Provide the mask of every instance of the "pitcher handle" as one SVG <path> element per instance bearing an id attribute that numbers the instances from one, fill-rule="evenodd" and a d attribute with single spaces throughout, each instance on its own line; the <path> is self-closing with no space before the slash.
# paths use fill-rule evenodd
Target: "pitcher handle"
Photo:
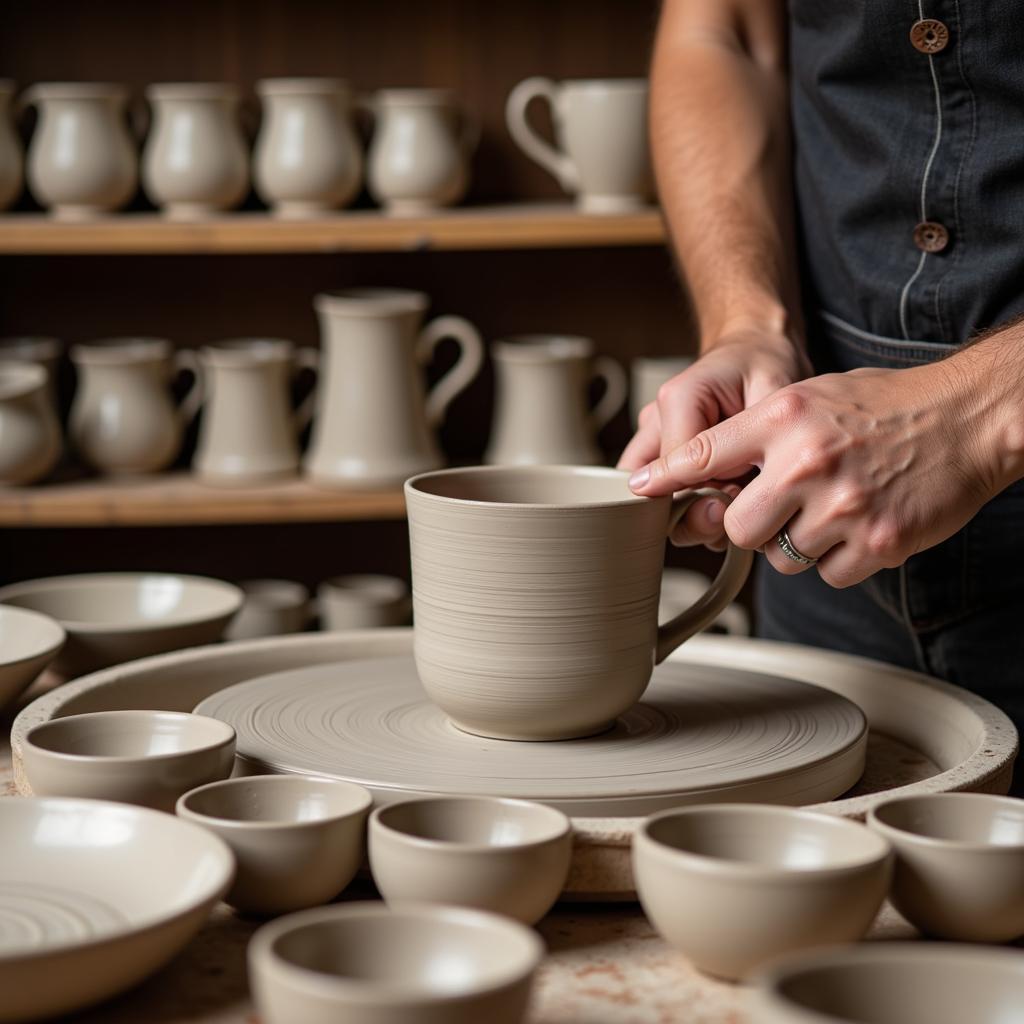
<path id="1" fill-rule="evenodd" d="M 293 415 L 293 421 L 297 432 L 304 430 L 311 420 L 314 413 L 319 383 L 320 359 L 320 353 L 318 349 L 311 347 L 301 347 L 294 353 L 294 364 L 299 371 L 307 370 L 313 373 L 317 378 L 317 383 L 296 409 Z"/>
<path id="2" fill-rule="evenodd" d="M 527 155 L 552 174 L 566 191 L 571 191 L 578 187 L 578 172 L 571 158 L 562 152 L 540 135 L 530 124 L 528 118 L 528 107 L 534 98 L 546 98 L 554 116 L 558 117 L 560 87 L 549 78 L 537 76 L 526 79 L 513 88 L 506 102 L 506 123 L 512 138 Z"/>
<path id="3" fill-rule="evenodd" d="M 203 401 L 204 395 L 203 379 L 198 359 L 195 353 L 190 349 L 180 349 L 174 354 L 173 363 L 175 374 L 184 372 L 191 373 L 193 377 L 193 382 L 179 404 L 179 412 L 185 425 L 190 423 L 198 413 Z"/>
<path id="4" fill-rule="evenodd" d="M 604 382 L 604 391 L 590 415 L 594 433 L 599 433 L 621 409 L 625 404 L 628 394 L 628 386 L 626 374 L 620 363 L 608 356 L 597 356 L 593 363 L 593 378 Z"/>
<path id="5" fill-rule="evenodd" d="M 721 568 L 707 591 L 688 608 L 658 628 L 655 663 L 660 664 L 668 655 L 689 638 L 712 623 L 735 598 L 744 585 L 753 563 L 754 552 L 737 547 L 730 542 Z M 732 498 L 723 491 L 706 487 L 679 492 L 674 497 L 667 532 L 671 533 L 693 503 L 701 498 L 716 497 L 728 505 Z"/>
<path id="6" fill-rule="evenodd" d="M 482 368 L 484 356 L 484 346 L 479 333 L 473 325 L 461 317 L 448 315 L 435 318 L 422 329 L 417 340 L 416 353 L 418 361 L 422 364 L 429 362 L 438 343 L 447 338 L 455 340 L 461 348 L 461 353 L 455 364 L 434 386 L 427 396 L 425 410 L 428 424 L 433 427 L 441 422 L 451 401 L 472 382 Z"/>

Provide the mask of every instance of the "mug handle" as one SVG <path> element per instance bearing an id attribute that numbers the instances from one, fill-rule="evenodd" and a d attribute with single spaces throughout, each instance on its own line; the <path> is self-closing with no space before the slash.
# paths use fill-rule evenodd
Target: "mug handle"
<path id="1" fill-rule="evenodd" d="M 524 80 L 514 87 L 506 102 L 506 121 L 508 129 L 513 139 L 525 153 L 555 177 L 565 191 L 572 191 L 578 187 L 578 172 L 572 160 L 536 132 L 529 122 L 527 115 L 529 105 L 534 98 L 544 97 L 552 108 L 553 115 L 557 117 L 560 88 L 552 79 L 536 76 Z"/>
<path id="2" fill-rule="evenodd" d="M 594 433 L 599 433 L 621 409 L 625 403 L 628 393 L 628 386 L 625 372 L 620 363 L 610 357 L 598 355 L 594 360 L 593 378 L 604 381 L 604 391 L 590 415 Z"/>
<path id="3" fill-rule="evenodd" d="M 753 563 L 754 552 L 737 547 L 730 542 L 727 549 L 725 559 L 716 577 L 706 592 L 690 607 L 658 628 L 655 663 L 660 664 L 673 651 L 689 638 L 712 623 L 735 598 L 745 583 Z M 732 498 L 723 491 L 707 487 L 681 491 L 674 497 L 667 531 L 669 535 L 694 502 L 703 497 L 716 497 L 729 504 Z"/>
<path id="4" fill-rule="evenodd" d="M 38 84 L 33 84 L 24 89 L 24 90 L 13 98 L 11 105 L 11 115 L 13 120 L 20 121 L 28 109 L 32 107 L 38 103 L 39 91 Z"/>
<path id="5" fill-rule="evenodd" d="M 193 382 L 179 404 L 179 412 L 185 425 L 190 423 L 198 413 L 204 398 L 203 380 L 198 360 L 195 353 L 190 349 L 179 349 L 173 357 L 173 365 L 175 374 L 184 372 L 191 373 L 193 377 Z"/>
<path id="6" fill-rule="evenodd" d="M 304 430 L 312 418 L 315 409 L 318 387 L 316 385 L 299 405 L 293 415 L 293 421 L 297 432 Z M 318 379 L 320 368 L 320 353 L 318 349 L 311 347 L 301 347 L 294 353 L 294 363 L 298 371 L 306 370 L 311 371 Z"/>
<path id="7" fill-rule="evenodd" d="M 433 427 L 440 423 L 451 401 L 473 381 L 483 365 L 484 347 L 480 335 L 475 327 L 462 317 L 448 315 L 435 318 L 422 329 L 416 342 L 416 355 L 419 362 L 424 365 L 430 360 L 438 343 L 447 337 L 455 340 L 461 348 L 461 354 L 453 367 L 436 383 L 427 396 L 425 410 L 428 424 Z"/>

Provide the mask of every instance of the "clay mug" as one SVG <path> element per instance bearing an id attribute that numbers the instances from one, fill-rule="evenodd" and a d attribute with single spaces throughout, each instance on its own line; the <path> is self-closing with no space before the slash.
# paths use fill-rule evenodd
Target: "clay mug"
<path id="1" fill-rule="evenodd" d="M 322 631 L 333 631 L 402 626 L 407 625 L 412 611 L 408 585 L 402 578 L 378 574 L 349 574 L 332 577 L 319 583 L 316 603 Z"/>
<path id="2" fill-rule="evenodd" d="M 457 316 L 441 316 L 420 327 L 429 301 L 424 293 L 394 289 L 360 288 L 318 295 L 314 303 L 322 330 L 322 365 L 310 448 L 303 467 L 315 482 L 324 486 L 366 488 L 394 486 L 413 475 L 443 464 L 434 433 L 452 400 L 477 376 L 483 362 L 483 345 L 477 330 L 467 321 Z M 456 340 L 462 351 L 455 365 L 425 394 L 422 368 L 443 339 Z"/>
<path id="3" fill-rule="evenodd" d="M 309 590 L 298 581 L 265 578 L 242 581 L 238 585 L 244 595 L 244 602 L 238 614 L 231 620 L 224 634 L 225 640 L 238 640 L 298 633 L 305 630 L 311 620 L 311 604 Z"/>
<path id="4" fill-rule="evenodd" d="M 594 355 L 594 343 L 587 338 L 555 335 L 523 335 L 496 342 L 492 348 L 497 388 L 492 436 L 484 461 L 497 464 L 595 464 L 603 460 L 596 443 L 596 435 L 620 410 L 626 399 L 626 376 L 619 363 L 608 357 Z M 604 392 L 593 410 L 587 409 L 587 387 L 594 377 L 604 381 Z"/>
<path id="5" fill-rule="evenodd" d="M 347 205 L 358 191 L 362 177 L 363 157 L 353 120 L 353 102 L 349 86 L 344 80 L 327 78 L 283 78 L 260 80 L 255 88 L 263 103 L 264 114 L 254 153 L 254 183 L 261 198 L 280 216 L 297 218 L 315 216 Z"/>
<path id="6" fill-rule="evenodd" d="M 630 413 L 634 428 L 638 425 L 640 411 L 647 405 L 656 401 L 661 385 L 693 365 L 694 360 L 689 357 L 638 357 L 631 362 Z"/>
<path id="7" fill-rule="evenodd" d="M 123 206 L 136 191 L 138 172 L 136 150 L 127 126 L 125 112 L 128 91 L 121 85 L 97 83 L 41 83 L 28 88 L 20 98 L 21 106 L 38 106 L 39 120 L 28 149 L 27 176 L 30 190 L 35 198 L 60 219 L 87 219 Z"/>
<path id="8" fill-rule="evenodd" d="M 653 176 L 650 162 L 647 123 L 647 79 L 608 79 L 570 80 L 558 83 L 542 76 L 521 81 L 510 93 L 506 107 L 506 120 L 511 136 L 523 151 L 556 178 L 566 192 L 575 194 L 583 212 L 614 213 L 631 211 L 650 203 L 653 193 Z M 531 101 L 539 96 L 547 100 L 552 110 L 556 142 L 554 146 L 538 134 L 528 121 L 527 110 Z"/>
<path id="9" fill-rule="evenodd" d="M 55 408 L 57 407 L 57 372 L 63 349 L 62 343 L 56 338 L 45 336 L 13 336 L 0 338 L 0 363 L 13 361 L 31 363 L 43 367 L 47 374 L 47 392 Z"/>
<path id="10" fill-rule="evenodd" d="M 598 734 L 641 698 L 655 665 L 716 618 L 743 587 L 754 554 L 730 545 L 718 577 L 692 606 L 659 627 L 658 604 L 666 537 L 694 501 L 709 494 L 729 501 L 723 493 L 707 488 L 651 499 L 631 494 L 627 473 L 595 467 L 537 466 L 454 469 L 420 475 L 405 483 L 411 545 L 415 661 L 424 690 L 457 727 L 474 734 L 510 740 L 559 740 Z"/>
<path id="11" fill-rule="evenodd" d="M 44 477 L 56 464 L 61 452 L 60 428 L 49 392 L 46 371 L 42 366 L 21 362 L 0 362 L 0 484 L 27 484 Z"/>
<path id="12" fill-rule="evenodd" d="M 195 357 L 187 350 L 172 354 L 171 342 L 158 338 L 118 338 L 72 346 L 71 359 L 78 372 L 78 383 L 70 414 L 69 434 L 81 458 L 105 474 L 132 474 L 159 471 L 174 461 L 180 449 L 184 426 L 195 416 L 201 398 Z M 193 373 L 195 380 L 178 408 L 172 401 L 169 384 L 180 369 Z"/>
<path id="13" fill-rule="evenodd" d="M 239 97 L 235 87 L 220 83 L 166 83 L 152 85 L 145 91 L 153 112 L 153 123 L 142 155 L 142 180 L 147 196 L 172 219 L 200 219 L 237 206 L 248 191 L 249 179 L 248 148 L 239 123 Z"/>
<path id="14" fill-rule="evenodd" d="M 7 209 L 20 194 L 23 182 L 23 157 L 21 143 L 14 129 L 12 121 L 12 101 L 16 88 L 14 82 L 0 78 L 0 210 Z"/>
<path id="15" fill-rule="evenodd" d="M 420 214 L 457 203 L 464 195 L 469 185 L 469 160 L 478 140 L 478 127 L 459 111 L 450 92 L 442 89 L 388 89 L 377 92 L 368 105 L 376 117 L 376 126 L 368 155 L 368 186 L 373 198 L 395 214 Z"/>
<path id="16" fill-rule="evenodd" d="M 299 466 L 298 435 L 311 419 L 314 397 L 312 393 L 295 412 L 291 407 L 291 380 L 297 368 L 317 370 L 319 354 L 313 349 L 295 349 L 290 342 L 278 339 L 251 338 L 225 341 L 202 348 L 199 357 L 202 370 L 204 405 L 193 468 L 202 481 L 214 484 L 246 484 L 263 479 L 296 473 Z"/>

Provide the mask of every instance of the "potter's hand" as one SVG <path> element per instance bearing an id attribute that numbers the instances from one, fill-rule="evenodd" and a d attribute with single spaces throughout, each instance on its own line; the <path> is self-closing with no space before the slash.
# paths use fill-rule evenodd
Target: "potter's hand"
<path id="1" fill-rule="evenodd" d="M 630 480 L 635 491 L 646 496 L 664 494 L 714 478 L 735 479 L 755 467 L 761 470 L 724 513 L 725 532 L 741 548 L 763 549 L 774 568 L 789 575 L 807 568 L 787 558 L 775 540 L 784 526 L 796 550 L 819 561 L 817 568 L 824 581 L 838 588 L 856 584 L 882 568 L 899 566 L 913 553 L 941 542 L 963 526 L 986 501 L 1015 479 L 1021 462 L 1020 395 L 1001 382 L 998 362 L 985 355 L 981 344 L 945 361 L 906 369 L 867 369 L 809 379 L 787 387 L 641 467 Z"/>
<path id="2" fill-rule="evenodd" d="M 692 366 L 663 385 L 656 400 L 640 410 L 638 431 L 620 458 L 619 467 L 633 471 L 689 442 L 693 437 L 811 372 L 805 356 L 788 338 L 765 331 L 743 330 L 725 334 Z M 723 550 L 726 542 L 723 524 L 724 504 L 714 498 L 696 501 L 671 537 L 675 544 L 703 544 L 715 550 Z M 733 484 L 721 486 L 732 495 L 739 494 L 739 487 Z M 710 477 L 699 482 L 721 485 Z"/>

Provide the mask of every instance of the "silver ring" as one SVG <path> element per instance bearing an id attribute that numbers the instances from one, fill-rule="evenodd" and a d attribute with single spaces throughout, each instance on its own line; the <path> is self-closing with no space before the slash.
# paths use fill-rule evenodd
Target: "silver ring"
<path id="1" fill-rule="evenodd" d="M 818 559 L 807 556 L 800 552 L 792 542 L 785 527 L 777 535 L 776 541 L 779 547 L 786 556 L 792 561 L 804 566 L 811 566 L 817 563 Z"/>

